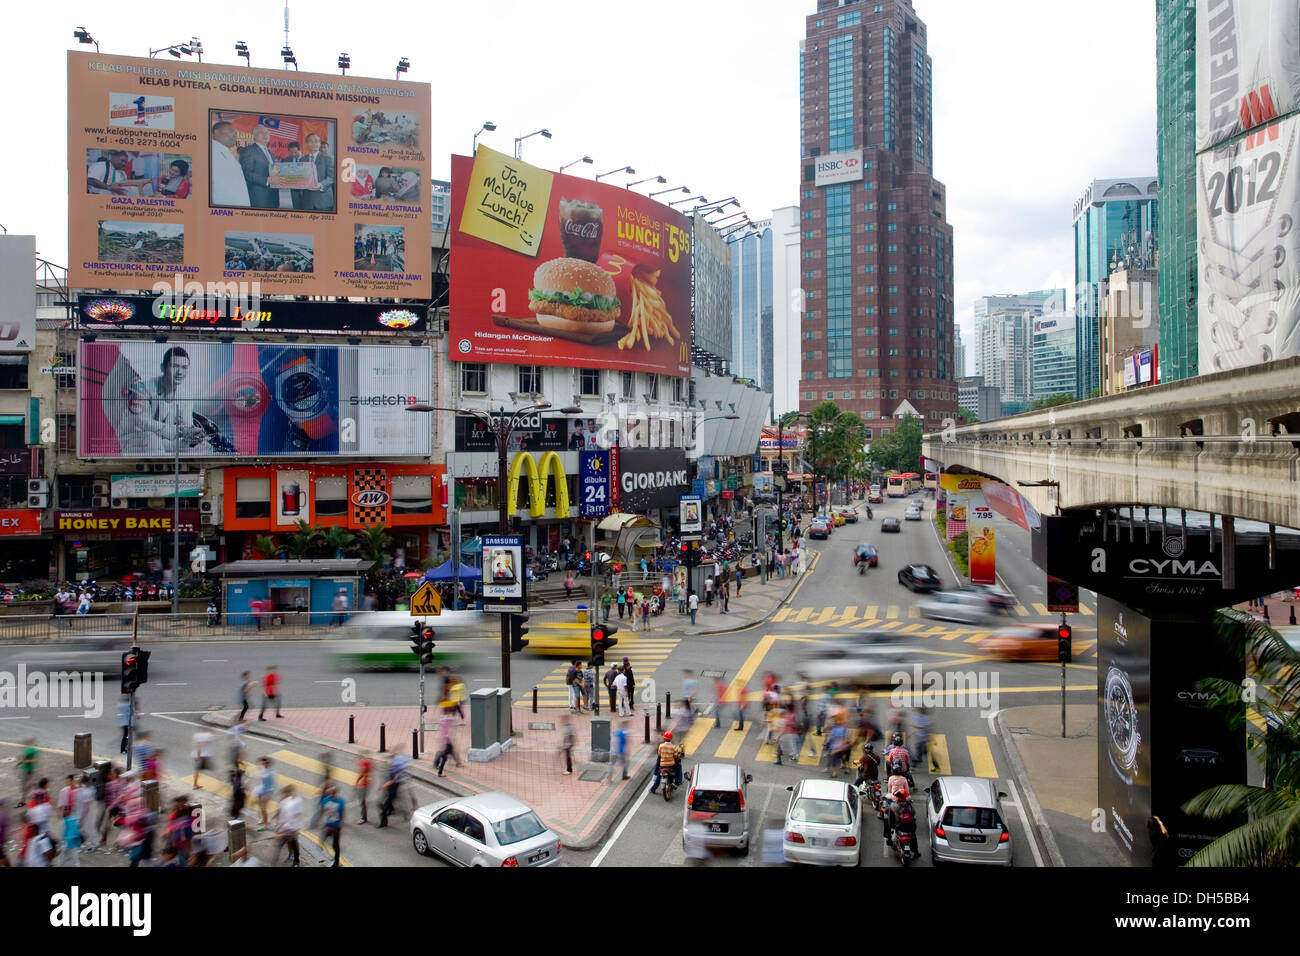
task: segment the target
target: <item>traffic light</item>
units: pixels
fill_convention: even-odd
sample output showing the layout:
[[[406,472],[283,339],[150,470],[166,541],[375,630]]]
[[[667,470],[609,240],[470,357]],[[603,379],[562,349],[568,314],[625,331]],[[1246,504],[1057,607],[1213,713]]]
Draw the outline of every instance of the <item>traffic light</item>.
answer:
[[[151,654],[150,650],[142,650],[136,649],[136,687],[146,684],[148,680],[148,665]]]
[[[425,627],[422,632],[419,648],[420,658],[421,665],[428,665],[432,663],[434,659],[433,650],[435,646],[434,640],[435,632],[432,627]]]
[[[1063,623],[1058,626],[1058,662],[1063,663],[1070,663],[1072,658],[1072,630],[1070,626]]]
[[[418,620],[411,623],[411,629],[412,633],[410,647],[412,652],[419,658],[422,654],[423,622]]]
[[[604,666],[604,653],[619,642],[611,636],[619,630],[618,626],[606,623],[592,625],[590,641],[591,647],[590,660],[594,666]]]
[[[529,616],[525,614],[510,614],[510,649],[512,653],[521,651],[530,643],[522,638],[529,630],[524,625]]]
[[[121,693],[126,694],[133,694],[138,685],[138,662],[137,653],[134,649],[130,651],[121,654]]]

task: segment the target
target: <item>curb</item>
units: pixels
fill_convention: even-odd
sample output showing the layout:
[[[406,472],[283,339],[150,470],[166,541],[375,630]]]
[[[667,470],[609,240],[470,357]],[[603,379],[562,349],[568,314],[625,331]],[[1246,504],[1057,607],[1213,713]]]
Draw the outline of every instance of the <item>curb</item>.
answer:
[[[732,627],[723,628],[700,631],[686,636],[691,637],[733,633],[759,625],[769,620],[780,608],[788,603],[793,592],[805,575],[812,572],[812,568],[797,576],[788,586],[786,592],[767,612],[757,619],[748,619],[749,623]]]
[[[996,716],[997,732],[1002,739],[1011,767],[1012,774],[1022,794],[1024,807],[1029,818],[1029,832],[1047,856],[1047,866],[1062,867],[1066,866],[1032,785],[1015,741],[1007,727],[1003,711],[999,711]]]

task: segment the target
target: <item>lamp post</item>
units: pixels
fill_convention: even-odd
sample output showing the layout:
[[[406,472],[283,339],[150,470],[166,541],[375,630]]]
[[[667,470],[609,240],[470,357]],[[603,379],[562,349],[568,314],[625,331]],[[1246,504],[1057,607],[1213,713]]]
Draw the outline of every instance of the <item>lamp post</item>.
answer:
[[[636,173],[635,169],[629,166],[622,167],[618,167],[605,173],[599,174],[595,176],[595,180],[599,181],[603,178],[622,172],[628,174],[634,174]]]
[[[477,140],[480,134],[485,131],[495,131],[497,127],[495,123],[489,122],[485,122],[473,136],[471,156],[472,155],[476,154],[477,144]]]
[[[509,525],[506,502],[508,485],[507,466],[507,453],[511,435],[530,414],[551,408],[551,402],[543,400],[508,413],[502,406],[496,414],[465,408],[453,409],[418,403],[405,406],[406,411],[428,413],[436,410],[449,411],[476,418],[487,426],[496,443],[498,458],[497,493],[498,503],[498,533],[503,535],[509,533]],[[510,655],[511,614],[501,614],[501,688],[511,687]],[[571,406],[560,409],[565,414],[580,413],[582,409]],[[456,552],[453,557],[454,562],[459,560],[459,542],[455,542]]]
[[[792,411],[779,416],[776,423],[778,428],[778,461],[781,473],[777,476],[784,482],[785,478],[783,431],[787,423],[793,424],[794,422],[806,417],[802,412]],[[783,552],[783,529],[782,484],[777,484],[777,509],[778,513],[777,536],[778,552]]]
[[[99,46],[97,42],[89,32],[83,27],[77,27],[74,31],[74,37],[81,44],[94,44],[97,55],[99,52]]]
[[[666,178],[660,175],[661,176],[654,176],[628,183],[625,188],[630,190],[634,186],[653,181],[659,184],[666,184],[667,180]]]
[[[559,169],[559,173],[563,174],[565,170],[570,167],[581,163],[584,164],[592,164],[594,161],[590,156],[583,156],[578,160],[562,165]]]
[[[649,198],[653,198],[659,195],[675,192],[690,193],[690,188],[686,186],[682,186],[680,187],[675,187],[650,193],[648,194]]]
[[[514,159],[522,159],[522,145],[523,141],[534,136],[540,135],[548,139],[552,138],[550,131],[546,129],[541,129],[514,139]]]
[[[702,194],[690,196],[683,199],[676,200],[668,204],[671,207],[697,199],[704,200],[706,197]]]

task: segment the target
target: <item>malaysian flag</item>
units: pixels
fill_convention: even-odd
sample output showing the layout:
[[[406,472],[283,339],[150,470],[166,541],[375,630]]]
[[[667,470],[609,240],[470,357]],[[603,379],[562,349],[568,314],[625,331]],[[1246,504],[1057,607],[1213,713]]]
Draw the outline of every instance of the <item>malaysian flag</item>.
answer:
[[[267,116],[261,115],[258,120],[259,124],[268,128],[274,137],[292,141],[297,139],[299,134],[299,126],[297,122],[273,116]]]

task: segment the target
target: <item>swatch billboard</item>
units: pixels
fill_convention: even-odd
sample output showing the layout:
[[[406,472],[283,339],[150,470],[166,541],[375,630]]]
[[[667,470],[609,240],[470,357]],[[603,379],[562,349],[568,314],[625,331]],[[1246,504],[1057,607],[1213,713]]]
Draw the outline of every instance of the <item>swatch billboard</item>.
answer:
[[[145,291],[176,278],[203,283],[257,283],[262,293],[427,299],[431,286],[430,142],[431,88],[429,84],[70,52],[68,58],[69,285],[84,288]]]
[[[78,358],[78,454],[84,458],[131,458],[314,457],[340,455],[429,456],[430,424],[426,415],[401,413],[405,406],[430,400],[431,350],[406,346],[297,346],[210,342],[82,341]]]
[[[474,157],[452,156],[451,253],[457,277],[451,291],[451,356],[460,361],[617,369],[678,376],[689,375],[691,322],[691,226],[684,214],[626,189],[542,170],[482,146]]]

